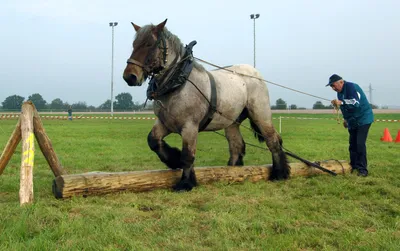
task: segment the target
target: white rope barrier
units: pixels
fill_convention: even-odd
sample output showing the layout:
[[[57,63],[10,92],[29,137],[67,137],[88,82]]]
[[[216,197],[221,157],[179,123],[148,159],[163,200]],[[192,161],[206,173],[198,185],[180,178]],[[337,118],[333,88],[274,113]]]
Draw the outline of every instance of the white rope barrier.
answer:
[[[110,120],[154,120],[157,118],[155,117],[127,117],[123,116],[119,117],[99,116],[72,116],[72,119],[91,119]],[[45,115],[41,116],[41,119],[58,120],[67,120],[70,118],[67,116],[50,116]],[[6,115],[0,115],[0,120],[5,119],[17,119],[19,118],[19,114],[14,114],[12,115],[8,114]]]
[[[111,120],[156,120],[156,117],[137,117],[117,116],[113,117],[105,116],[72,116],[72,119],[90,119]],[[287,119],[308,120],[336,120],[336,118],[323,118],[301,117],[289,117],[282,116],[278,117],[273,117],[273,119]],[[68,116],[52,116],[45,115],[40,117],[42,118],[40,119],[59,120],[68,120]],[[19,118],[19,114],[6,114],[4,115],[0,115],[0,120],[11,119],[17,119]],[[400,120],[384,119],[376,119],[375,122],[400,122]]]

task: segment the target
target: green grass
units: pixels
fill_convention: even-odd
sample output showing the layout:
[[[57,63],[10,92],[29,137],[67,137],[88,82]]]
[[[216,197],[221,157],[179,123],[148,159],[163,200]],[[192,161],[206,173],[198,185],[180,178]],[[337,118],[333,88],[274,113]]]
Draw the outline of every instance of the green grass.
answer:
[[[36,148],[34,178],[35,204],[20,208],[18,197],[19,184],[20,146],[0,178],[0,250],[237,250],[398,250],[400,243],[400,144],[380,142],[380,138],[386,126],[395,139],[400,123],[377,122],[372,125],[367,143],[370,175],[366,178],[350,175],[334,177],[323,175],[306,178],[294,177],[287,181],[229,184],[222,182],[200,186],[187,193],[175,193],[168,190],[161,190],[138,194],[128,192],[88,198],[77,197],[65,200],[55,200],[51,191],[53,176],[37,145]],[[71,121],[43,120],[44,126],[65,169],[71,174],[92,171],[125,171],[159,169],[165,168],[154,153],[148,149],[146,137],[154,121],[128,120],[75,120]],[[333,119],[309,120],[282,119],[282,136],[286,148],[309,160],[348,159],[348,132]],[[215,166],[226,165],[228,158],[228,147],[225,139],[213,133],[201,133],[198,142],[196,166]],[[247,145],[245,163],[254,165],[271,163],[270,153]],[[0,120],[0,149],[3,149],[15,126],[17,120]],[[246,142],[261,146],[246,129],[241,129]],[[180,137],[171,134],[166,140],[173,146],[180,146]],[[399,115],[390,115],[390,119],[399,119]],[[292,114],[293,117],[304,117],[304,114]],[[312,115],[312,117],[330,118],[323,115]],[[386,114],[378,115],[382,118],[389,118]]]

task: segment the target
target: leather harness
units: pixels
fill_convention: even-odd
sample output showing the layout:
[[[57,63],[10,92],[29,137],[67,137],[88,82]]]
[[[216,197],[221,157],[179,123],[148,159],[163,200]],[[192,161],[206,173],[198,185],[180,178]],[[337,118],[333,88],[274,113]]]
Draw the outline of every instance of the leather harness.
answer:
[[[215,81],[214,77],[207,71],[208,76],[209,76],[211,88],[211,98],[209,107],[208,111],[206,115],[202,120],[199,126],[199,131],[203,131],[209,124],[212,121],[214,113],[216,112],[217,108],[217,93]]]
[[[178,64],[174,67],[161,74],[159,68],[156,74],[148,66],[148,60],[149,56],[146,57],[146,63],[143,64],[133,59],[128,59],[127,63],[134,64],[142,68],[146,75],[150,75],[152,76],[146,93],[149,100],[152,100],[170,93],[184,86],[187,82],[194,65],[193,51],[193,47],[198,42],[194,41],[185,46],[185,52],[182,60],[178,62],[178,56],[170,65]],[[199,131],[203,131],[209,124],[212,120],[213,116],[217,109],[217,91],[214,77],[207,71],[207,74],[210,80],[211,90],[211,99],[209,101],[209,105],[208,112],[199,124]],[[163,63],[166,64],[167,47],[166,45],[165,38],[161,36],[157,42],[158,47],[161,43],[163,46],[163,56]],[[160,73],[161,77],[157,79],[157,73]],[[202,92],[201,94],[206,98]],[[200,91],[197,87],[198,86],[194,86]],[[170,71],[174,71],[171,74]]]

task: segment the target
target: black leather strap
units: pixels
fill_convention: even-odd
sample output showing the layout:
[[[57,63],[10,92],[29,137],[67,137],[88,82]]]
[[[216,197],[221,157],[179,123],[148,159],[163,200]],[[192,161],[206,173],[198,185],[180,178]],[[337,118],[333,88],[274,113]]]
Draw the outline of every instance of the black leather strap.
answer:
[[[154,77],[150,80],[148,89],[147,90],[147,99],[151,100],[169,93],[172,92],[181,87],[185,84],[192,70],[194,65],[193,56],[193,50],[192,52],[193,47],[197,42],[193,40],[190,44],[185,47],[184,60],[180,61],[177,66],[171,69],[172,73],[168,72],[163,73],[163,75],[159,77]],[[174,61],[171,65],[175,65],[179,57],[176,57]]]
[[[210,103],[208,111],[206,115],[202,120],[199,127],[199,131],[203,131],[209,124],[212,121],[214,113],[216,112],[217,108],[217,93],[215,81],[214,77],[208,72],[207,73],[208,75],[210,80],[211,90],[211,96]]]

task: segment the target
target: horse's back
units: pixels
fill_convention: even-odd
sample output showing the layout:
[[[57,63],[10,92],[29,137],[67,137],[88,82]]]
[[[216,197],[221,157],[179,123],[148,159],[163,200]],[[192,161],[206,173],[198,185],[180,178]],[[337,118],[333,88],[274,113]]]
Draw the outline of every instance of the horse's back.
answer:
[[[215,73],[222,76],[223,88],[236,90],[238,89],[242,89],[242,93],[246,95],[247,99],[252,98],[254,94],[258,94],[261,98],[263,97],[269,100],[267,87],[260,72],[252,66],[247,64],[237,64],[226,68],[215,71]]]
[[[222,75],[226,75],[225,79],[233,79],[232,83],[229,84],[223,83],[229,87],[226,88],[231,88],[230,92],[236,92],[240,89],[239,94],[233,95],[238,99],[244,95],[245,105],[249,112],[263,120],[268,120],[271,118],[270,103],[268,89],[266,83],[265,83],[261,74],[257,69],[250,65],[246,64],[238,64],[225,68],[226,70],[222,69],[215,71],[220,73]]]

